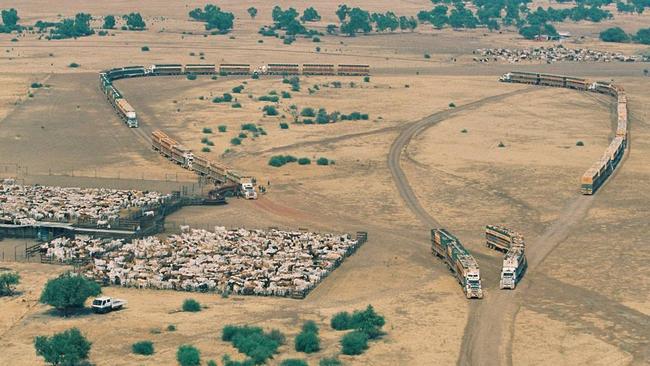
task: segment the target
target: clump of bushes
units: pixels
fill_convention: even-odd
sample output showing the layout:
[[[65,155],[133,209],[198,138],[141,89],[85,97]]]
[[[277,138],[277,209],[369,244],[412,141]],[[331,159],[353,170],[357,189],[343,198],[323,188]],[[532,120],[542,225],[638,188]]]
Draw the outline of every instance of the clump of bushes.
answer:
[[[281,122],[279,125],[281,129],[289,129],[289,127],[288,123],[284,122]]]
[[[268,116],[277,116],[279,113],[275,107],[270,105],[267,105],[263,107],[263,112]]]
[[[300,90],[300,81],[299,77],[295,76],[294,76],[290,78],[284,78],[282,83],[289,84],[292,86],[292,91],[296,91],[296,92]]]
[[[576,146],[584,146],[584,143],[581,141],[577,141],[576,144]]]
[[[271,157],[268,163],[268,165],[275,167],[280,167],[288,163],[296,162],[297,158],[291,155],[277,155]]]
[[[242,107],[241,103],[237,102],[234,103],[230,105],[232,106],[230,107],[235,108],[240,108]]]
[[[36,82],[35,82],[31,84],[30,87],[36,89],[36,88],[40,88],[43,87],[43,84]]]
[[[191,345],[182,345],[178,348],[176,356],[178,363],[182,366],[199,366],[201,362],[200,357],[200,353],[198,349]]]
[[[218,131],[222,133],[226,132],[227,130],[227,126],[225,125],[219,125],[218,127]]]
[[[254,364],[260,364],[264,363],[276,353],[279,346],[285,342],[285,338],[283,334],[277,330],[273,330],[270,332],[265,332],[259,327],[226,325],[222,331],[222,340],[230,343],[242,353],[246,355],[252,360]]]
[[[291,94],[290,93],[286,91],[282,91],[281,94],[282,98],[286,99],[290,99],[291,98]]]
[[[246,133],[242,132],[240,134],[239,132],[238,138],[243,139],[247,138],[249,136]]]
[[[341,361],[336,358],[324,358],[319,361],[319,366],[342,366],[343,364]]]
[[[191,73],[187,75],[187,80],[195,80],[197,79],[197,75],[192,73]]]
[[[320,349],[320,340],[318,334],[318,328],[314,321],[308,321],[303,324],[301,333],[298,334],[295,339],[295,350],[299,352],[310,353],[318,352]],[[306,158],[301,158],[298,162],[302,165],[301,160],[305,159],[310,160]]]
[[[150,341],[139,341],[141,342],[137,342],[132,345],[132,351],[134,354],[145,355],[152,355],[154,352],[154,347],[152,342]]]
[[[258,98],[258,101],[263,101],[276,103],[280,100],[279,99],[277,95],[265,95],[267,96],[262,96]]]
[[[431,55],[427,53],[425,53],[424,56],[425,59],[430,59],[431,57]]]
[[[167,326],[167,331],[173,332],[171,331],[176,331],[176,329],[177,329],[175,325],[171,324]]]
[[[80,64],[76,63],[77,62],[73,62],[69,64],[69,67],[72,68],[76,68],[80,67]]]
[[[467,129],[463,129],[462,128],[461,133],[466,133],[469,131]]]
[[[370,82],[370,78],[369,76],[365,76],[363,80],[367,83],[368,82]]]
[[[375,312],[373,306],[369,305],[365,310],[355,310],[351,315],[347,312],[342,312],[335,314],[330,323],[333,329],[338,330],[348,330],[352,329],[364,333],[368,339],[375,339],[380,337],[384,334],[381,329],[385,323],[384,317]]]
[[[317,165],[321,166],[325,166],[329,165],[333,162],[328,159],[324,157],[320,157],[317,161]]]
[[[141,51],[146,52],[150,51],[150,48],[147,46],[143,46],[142,48],[141,46]]]
[[[504,148],[505,146],[505,144],[504,143],[500,141],[498,145],[499,148]]]
[[[311,164],[311,160],[310,159],[306,157],[303,157],[298,159],[298,164],[301,165],[307,165]]]
[[[72,328],[63,332],[55,334],[51,337],[45,336],[38,336],[33,340],[37,355],[43,357],[48,364],[55,365],[82,365],[86,364],[91,347],[91,342],[89,342],[77,328]]]
[[[303,108],[300,114],[301,116],[306,117],[315,117],[315,111],[314,109],[310,107],[305,107],[307,108]]]
[[[247,123],[241,125],[241,130],[245,131],[249,131],[254,133],[259,131],[258,127],[253,123]]]
[[[223,96],[221,97],[217,97],[213,98],[212,102],[215,103],[231,102],[233,98],[231,94],[227,93],[223,93]]]
[[[0,274],[0,296],[8,296],[13,295],[15,286],[19,284],[20,280],[19,274],[15,272],[4,272]]]
[[[241,145],[242,142],[240,138],[236,137],[234,139],[233,137],[230,141],[232,145]]]
[[[456,106],[454,102],[450,102],[448,106],[451,108],[455,108]]]
[[[360,331],[354,331],[344,335],[340,341],[342,349],[342,353],[346,355],[358,355],[363,353],[368,347],[368,336],[364,332]]]
[[[205,127],[202,129],[202,132],[205,134],[212,134],[213,132],[211,128]]]
[[[237,86],[233,88],[232,87],[232,92],[235,93],[241,93],[242,90],[243,92],[244,86],[245,85],[239,85]]]
[[[299,359],[284,359],[280,364],[280,366],[308,366],[308,364],[306,361]]]
[[[199,302],[195,300],[190,298],[185,300],[182,305],[182,310],[186,312],[197,312],[201,311],[201,306]]]

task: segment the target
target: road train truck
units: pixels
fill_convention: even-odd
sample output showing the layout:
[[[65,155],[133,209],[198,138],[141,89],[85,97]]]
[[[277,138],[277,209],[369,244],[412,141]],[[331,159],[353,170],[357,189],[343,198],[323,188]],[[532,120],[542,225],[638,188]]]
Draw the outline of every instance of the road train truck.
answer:
[[[460,242],[458,239],[444,229],[431,229],[432,253],[445,261],[449,269],[455,276],[462,287],[467,298],[483,298],[479,266],[476,261]]]

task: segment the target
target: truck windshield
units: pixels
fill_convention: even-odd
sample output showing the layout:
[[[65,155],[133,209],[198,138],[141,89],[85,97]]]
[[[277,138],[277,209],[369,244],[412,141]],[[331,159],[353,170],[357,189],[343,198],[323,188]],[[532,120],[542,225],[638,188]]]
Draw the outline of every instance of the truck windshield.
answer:
[[[470,281],[468,282],[470,286],[470,287],[474,288],[478,288],[480,286],[478,281]]]
[[[98,305],[96,306],[102,305],[102,301],[100,300],[94,300],[93,303],[93,305]]]
[[[512,277],[513,274],[509,272],[504,272],[503,275],[505,277]]]

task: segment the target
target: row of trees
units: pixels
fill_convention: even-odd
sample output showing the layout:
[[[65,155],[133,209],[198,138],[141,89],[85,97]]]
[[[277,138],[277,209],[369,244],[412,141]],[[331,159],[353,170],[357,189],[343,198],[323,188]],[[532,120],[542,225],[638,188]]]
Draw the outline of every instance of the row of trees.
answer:
[[[234,15],[230,12],[222,11],[218,6],[211,4],[206,4],[204,9],[196,8],[188,13],[191,18],[199,21],[206,22],[205,28],[208,30],[216,29],[223,34],[228,33],[234,27]],[[255,17],[251,12],[252,8],[248,10],[252,17]],[[255,9],[253,14],[257,15],[257,10]]]
[[[358,7],[351,8],[342,3],[337,9],[336,14],[341,23],[339,28],[341,33],[347,34],[353,36],[358,33],[370,33],[374,28],[377,32],[390,31],[392,32],[398,29],[412,31],[417,27],[418,22],[414,17],[398,16],[394,13],[390,11],[383,13],[371,13]],[[331,34],[336,31],[335,25],[328,25],[327,31]]]
[[[634,13],[641,14],[644,12],[645,8],[650,7],[650,0],[626,0],[626,2],[621,1],[617,1],[616,4],[617,11],[621,13]]]
[[[600,39],[605,42],[617,42],[621,43],[630,42],[630,41],[642,44],[650,45],[650,28],[647,28],[638,30],[636,34],[627,34],[624,30],[619,27],[613,27],[605,30],[600,33]]]

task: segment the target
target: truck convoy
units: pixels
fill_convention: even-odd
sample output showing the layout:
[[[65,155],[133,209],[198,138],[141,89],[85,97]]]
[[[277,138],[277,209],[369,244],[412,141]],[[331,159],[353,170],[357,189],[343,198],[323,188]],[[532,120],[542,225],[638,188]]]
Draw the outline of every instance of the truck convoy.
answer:
[[[489,248],[499,250],[506,253],[503,260],[500,282],[500,289],[514,289],[523,276],[527,267],[527,262],[525,254],[525,243],[522,235],[505,227],[496,225],[486,225],[486,246]]]
[[[98,297],[93,300],[92,304],[92,308],[95,313],[99,313],[101,314],[106,313],[123,308],[127,303],[127,301],[120,299],[116,299],[109,297]]]
[[[581,176],[581,193],[587,195],[593,195],[614,171],[620,163],[627,147],[628,133],[628,115],[626,94],[623,88],[610,82],[598,81],[594,82],[584,79],[566,76],[527,72],[511,72],[503,75],[499,80],[503,82],[523,83],[527,84],[570,88],[579,90],[599,93],[609,95],[617,99],[617,125],[616,134],[604,154]]]
[[[457,238],[444,229],[436,229],[431,229],[431,242],[433,254],[444,260],[450,270],[460,283],[467,298],[483,298],[479,266],[476,261],[460,242]]]
[[[208,181],[218,184],[235,183],[238,188],[238,193],[246,199],[257,199],[257,193],[255,190],[255,178],[247,176],[243,176],[237,172],[219,163],[212,161],[200,155],[196,155],[189,149],[180,144],[176,141],[160,130],[154,130],[151,135],[151,142],[153,150],[157,151],[163,156],[186,169],[194,172]]]

